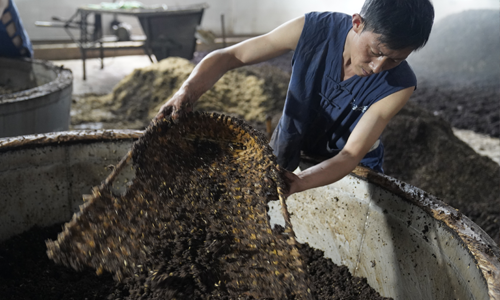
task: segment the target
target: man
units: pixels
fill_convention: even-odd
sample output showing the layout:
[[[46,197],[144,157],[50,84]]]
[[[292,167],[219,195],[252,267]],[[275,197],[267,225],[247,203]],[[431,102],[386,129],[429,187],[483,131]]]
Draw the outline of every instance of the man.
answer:
[[[175,117],[182,111],[190,111],[195,101],[206,91],[227,71],[242,66],[264,61],[294,50],[292,74],[282,117],[271,139],[271,145],[281,167],[292,172],[298,165],[301,151],[309,155],[327,157],[323,162],[296,175],[290,172],[286,173],[289,189],[287,195],[332,183],[346,176],[360,163],[382,173],[383,146],[378,139],[388,122],[407,102],[416,86],[416,78],[405,59],[414,51],[424,46],[430,34],[434,17],[434,10],[429,0],[366,0],[360,13],[351,16],[337,13],[310,13],[286,23],[269,33],[243,42],[234,46],[213,52],[201,61],[181,88],[161,109],[158,118],[170,113]]]

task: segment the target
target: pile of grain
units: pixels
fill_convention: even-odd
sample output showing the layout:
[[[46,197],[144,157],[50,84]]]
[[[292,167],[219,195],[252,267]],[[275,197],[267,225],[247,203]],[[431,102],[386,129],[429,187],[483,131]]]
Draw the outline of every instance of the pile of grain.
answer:
[[[104,128],[121,128],[144,129],[157,113],[162,104],[168,100],[180,87],[187,78],[194,68],[194,64],[185,59],[171,57],[141,69],[137,69],[122,80],[114,89],[112,93],[103,96],[89,95],[76,99],[72,107],[72,125],[101,122]],[[268,115],[273,115],[281,111],[285,98],[290,74],[267,65],[261,65],[236,69],[228,72],[208,91],[198,100],[195,110],[222,112],[252,122],[264,122]]]

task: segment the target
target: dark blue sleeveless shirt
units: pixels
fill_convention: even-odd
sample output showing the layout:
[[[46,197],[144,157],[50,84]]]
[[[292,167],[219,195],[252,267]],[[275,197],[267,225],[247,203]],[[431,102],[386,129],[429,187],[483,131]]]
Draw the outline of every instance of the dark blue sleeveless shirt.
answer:
[[[367,109],[374,103],[402,89],[416,85],[416,77],[406,61],[392,69],[366,77],[354,76],[343,82],[341,76],[343,51],[347,35],[352,27],[352,17],[346,14],[326,12],[313,12],[305,15],[305,25],[292,59],[292,73],[283,113],[271,140],[271,144],[278,159],[279,165],[288,170],[294,170],[299,164],[301,151],[308,155],[326,158],[334,157],[345,145],[352,131]],[[383,172],[383,144],[369,152],[363,159],[361,163],[379,172]]]

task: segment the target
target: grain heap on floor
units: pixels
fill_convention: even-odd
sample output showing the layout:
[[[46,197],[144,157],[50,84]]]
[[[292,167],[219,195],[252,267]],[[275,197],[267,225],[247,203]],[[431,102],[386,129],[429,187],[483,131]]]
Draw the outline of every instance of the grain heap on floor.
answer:
[[[142,69],[137,69],[122,80],[114,87],[113,92],[107,95],[87,95],[76,97],[72,105],[71,120],[72,125],[98,122],[102,123],[103,128],[128,128],[141,129],[145,128],[158,112],[160,108],[181,86],[193,70],[194,64],[183,58],[170,57]],[[206,111],[213,111],[227,114],[241,118],[248,122],[265,122],[267,115],[273,115],[281,112],[286,95],[290,74],[267,65],[262,66],[249,66],[229,71],[217,81],[215,85],[202,95],[195,105],[195,110]]]
[[[82,206],[81,212],[75,215],[55,241],[47,241],[48,256],[55,261],[81,270],[86,264],[100,271],[108,270],[120,278],[131,277],[142,282],[142,287],[131,292],[134,298],[165,298],[192,299],[207,295],[217,298],[228,297],[235,299],[242,297],[286,299],[309,299],[311,295],[304,268],[290,227],[282,234],[272,233],[267,212],[268,196],[282,193],[283,182],[271,150],[264,136],[240,121],[216,114],[209,115],[195,113],[175,121],[164,119],[153,123],[133,147],[132,156],[137,176],[123,196],[113,195],[107,185],[95,190],[93,197]]]

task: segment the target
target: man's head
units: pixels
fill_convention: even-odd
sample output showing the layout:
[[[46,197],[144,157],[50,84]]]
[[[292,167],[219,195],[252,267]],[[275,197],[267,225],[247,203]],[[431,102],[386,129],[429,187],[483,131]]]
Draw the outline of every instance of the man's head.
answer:
[[[429,0],[366,0],[360,14],[354,14],[352,19],[353,31],[348,45],[345,59],[351,62],[354,67],[355,74],[362,77],[388,70],[397,66],[403,61],[414,51],[424,46],[428,40],[434,19],[434,10]]]
[[[399,50],[409,48],[416,50],[422,47],[427,43],[433,23],[434,17],[434,10],[430,0],[366,0],[361,10],[360,14],[363,20],[363,31],[372,31],[373,33],[380,34],[379,41],[392,50]]]

